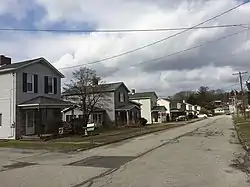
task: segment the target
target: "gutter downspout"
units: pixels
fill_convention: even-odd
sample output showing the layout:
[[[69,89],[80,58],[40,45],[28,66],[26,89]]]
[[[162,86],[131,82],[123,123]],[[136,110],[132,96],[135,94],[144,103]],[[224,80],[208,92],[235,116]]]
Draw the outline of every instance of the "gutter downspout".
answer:
[[[12,76],[12,89],[10,91],[10,122],[11,132],[11,136],[7,137],[9,138],[13,138],[15,135],[15,99],[14,101],[15,97],[15,87],[14,89],[15,81],[15,74],[13,71]],[[11,92],[12,90],[12,94]]]

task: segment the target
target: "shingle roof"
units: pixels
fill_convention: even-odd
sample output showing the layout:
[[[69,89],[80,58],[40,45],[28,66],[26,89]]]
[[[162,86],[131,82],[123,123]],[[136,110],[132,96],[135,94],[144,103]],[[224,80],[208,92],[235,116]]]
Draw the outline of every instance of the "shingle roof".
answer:
[[[30,64],[30,63],[42,60],[42,58],[35,58],[37,59],[33,59],[25,61],[14,63],[0,67],[0,71],[4,70],[8,71],[10,70],[14,70],[20,67]]]
[[[28,60],[15,63],[14,63],[0,67],[0,73],[11,72],[23,67],[27,66],[27,65],[39,62],[43,62],[49,66],[53,69],[59,74],[62,76],[60,77],[64,77],[63,74],[62,74],[52,65],[44,58],[42,57],[38,58]]]
[[[99,92],[107,92],[114,91],[120,87],[122,85],[124,85],[127,90],[129,91],[128,89],[123,82],[117,82],[115,83],[100,84],[99,84],[97,89],[98,89]]]
[[[157,98],[157,96],[155,92],[143,92],[139,93],[129,94],[129,99],[137,99],[146,98],[150,98],[154,96],[156,96]]]
[[[56,105],[72,105],[72,103],[65,101],[57,99],[47,97],[43,96],[40,96],[33,98],[19,105],[39,104],[37,105],[51,105],[49,104]]]
[[[112,83],[102,84],[96,85],[94,91],[93,91],[91,86],[90,88],[91,92],[90,90],[89,93],[97,93],[108,92],[112,92],[119,88],[119,87],[123,85],[128,92],[129,92],[129,90],[123,82],[115,82],[117,83]],[[63,96],[67,96],[80,95],[77,93],[69,93],[65,92],[64,91]]]

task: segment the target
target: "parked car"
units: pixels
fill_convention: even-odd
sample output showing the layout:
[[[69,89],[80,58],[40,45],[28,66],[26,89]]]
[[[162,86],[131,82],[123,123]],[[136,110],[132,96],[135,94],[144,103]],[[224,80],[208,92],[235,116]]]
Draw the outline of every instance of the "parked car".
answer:
[[[198,118],[206,118],[209,117],[205,114],[198,114]]]
[[[179,116],[176,118],[176,121],[184,121],[188,120],[187,116],[183,115]]]

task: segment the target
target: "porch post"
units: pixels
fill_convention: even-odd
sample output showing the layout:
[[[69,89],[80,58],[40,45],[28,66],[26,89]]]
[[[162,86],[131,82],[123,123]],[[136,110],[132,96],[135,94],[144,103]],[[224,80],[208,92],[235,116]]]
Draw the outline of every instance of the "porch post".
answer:
[[[130,118],[129,114],[129,110],[126,111],[127,121],[127,125],[131,124],[130,123],[130,121],[129,116]]]

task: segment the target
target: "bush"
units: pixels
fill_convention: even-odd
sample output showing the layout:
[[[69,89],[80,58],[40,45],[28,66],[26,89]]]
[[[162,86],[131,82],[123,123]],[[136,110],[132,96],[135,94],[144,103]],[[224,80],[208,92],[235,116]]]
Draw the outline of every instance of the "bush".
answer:
[[[139,125],[142,126],[146,126],[147,122],[148,122],[147,119],[143,118],[139,118]]]

